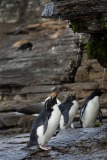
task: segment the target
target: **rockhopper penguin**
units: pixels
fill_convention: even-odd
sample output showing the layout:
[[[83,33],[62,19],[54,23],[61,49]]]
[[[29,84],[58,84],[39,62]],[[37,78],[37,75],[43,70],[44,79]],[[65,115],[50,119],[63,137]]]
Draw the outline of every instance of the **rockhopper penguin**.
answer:
[[[98,116],[99,116],[100,121],[102,120],[102,116],[101,118],[102,114],[100,113],[102,113],[100,109],[100,104],[99,100],[101,95],[102,95],[103,92],[99,89],[98,88],[94,90],[85,101],[82,106],[80,112],[80,123],[83,128],[88,127],[94,127],[95,122]]]
[[[64,103],[63,101],[63,103],[59,105],[59,107],[61,111],[60,128],[60,129],[64,129],[68,127],[73,121],[76,115],[79,108],[79,105],[76,99],[76,98],[75,94],[70,94],[72,95],[69,95],[65,101]]]
[[[38,145],[42,150],[47,150],[51,149],[51,147],[47,147],[45,146],[48,142],[55,132],[59,124],[60,119],[61,115],[61,111],[60,111],[57,103],[56,96],[58,94],[53,93],[55,94],[53,94],[46,100],[44,105],[44,109],[36,119],[33,124],[32,127],[30,134],[30,141],[29,141],[27,146],[30,147],[34,145]]]

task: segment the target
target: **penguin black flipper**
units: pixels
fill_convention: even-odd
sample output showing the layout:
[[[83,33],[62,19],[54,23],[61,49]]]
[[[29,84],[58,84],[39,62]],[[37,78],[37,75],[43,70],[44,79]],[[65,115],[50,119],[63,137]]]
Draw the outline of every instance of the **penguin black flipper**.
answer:
[[[43,125],[44,130],[43,133],[44,135],[46,131],[48,126],[48,121],[51,115],[51,111],[48,111],[48,112],[44,110],[43,113],[44,114],[41,114],[40,120],[38,122],[38,127],[42,125]],[[42,117],[42,118],[41,119],[41,117]]]
[[[68,123],[69,119],[69,111],[73,104],[74,103],[67,103],[69,104],[63,103],[59,105],[59,107],[62,112],[62,114],[64,118],[64,126]]]
[[[51,115],[52,114],[49,115],[48,113],[48,117],[46,117],[45,121],[43,123],[44,128],[43,135],[44,135],[47,129],[48,125],[48,121]]]
[[[81,109],[80,110],[80,121],[79,119],[81,127],[83,127],[82,117],[86,108],[87,104],[87,101],[85,101]]]
[[[100,108],[99,111],[98,118],[101,123],[103,119],[103,114]]]
[[[79,120],[81,127],[83,127],[83,123],[81,118],[81,116]]]
[[[64,126],[68,123],[69,119],[68,110],[65,110],[62,114],[64,118]]]
[[[84,104],[80,110],[80,120],[82,117],[84,112],[87,105],[87,103],[84,103]]]
[[[88,100],[87,98],[80,110],[80,117],[82,117],[84,113],[85,109],[87,105]]]

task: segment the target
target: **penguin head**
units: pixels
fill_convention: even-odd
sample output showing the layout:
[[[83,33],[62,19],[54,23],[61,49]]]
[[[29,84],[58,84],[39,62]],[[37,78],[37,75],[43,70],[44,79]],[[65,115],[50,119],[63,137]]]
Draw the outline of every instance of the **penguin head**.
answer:
[[[68,95],[68,96],[66,100],[66,101],[73,102],[71,101],[76,100],[76,96],[74,92],[73,94]]]
[[[101,89],[97,88],[93,91],[93,95],[97,96],[101,96],[103,92],[102,93]]]
[[[53,97],[57,97],[59,92],[59,88],[58,87],[54,87],[52,90],[51,96]]]
[[[53,94],[53,95],[49,97],[50,98],[46,100],[44,106],[45,104],[45,110],[52,111],[53,109],[53,107],[56,103],[57,105],[56,95]]]

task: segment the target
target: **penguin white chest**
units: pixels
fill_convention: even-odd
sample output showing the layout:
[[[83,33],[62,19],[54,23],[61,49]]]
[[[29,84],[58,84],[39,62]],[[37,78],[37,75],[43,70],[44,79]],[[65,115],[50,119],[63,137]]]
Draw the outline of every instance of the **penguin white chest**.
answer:
[[[87,105],[83,114],[82,120],[83,124],[83,127],[93,127],[96,119],[98,115],[100,105],[99,104],[99,98],[100,97],[96,96],[91,100],[89,101]]]
[[[51,116],[48,121],[48,124],[47,129],[44,135],[43,134],[44,129],[43,125],[38,128],[38,134],[37,132],[38,136],[38,143],[42,145],[43,145],[49,141],[49,140],[53,135],[58,126],[60,119],[61,113],[58,107],[58,105],[54,105],[53,110],[51,114]]]
[[[57,105],[55,105],[54,109],[48,122],[48,129],[46,133],[48,136],[49,136],[54,133],[58,126],[60,120],[61,114],[61,113]]]
[[[69,119],[71,123],[73,119],[74,119],[79,107],[79,105],[77,101],[75,100],[74,99],[73,104],[70,110],[69,111]]]
[[[78,102],[75,100],[73,101],[73,105],[72,105],[70,110],[69,111],[69,119],[68,123],[66,127],[72,123],[75,117],[78,110],[79,106]]]

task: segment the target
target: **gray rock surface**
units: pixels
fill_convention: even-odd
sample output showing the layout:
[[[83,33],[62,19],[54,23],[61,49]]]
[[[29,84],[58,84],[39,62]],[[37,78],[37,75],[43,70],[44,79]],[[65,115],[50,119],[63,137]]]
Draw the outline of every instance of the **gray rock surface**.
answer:
[[[11,1],[13,0],[7,1],[9,0],[1,0],[0,3],[0,23],[12,23],[21,22],[25,23],[26,22],[37,21],[37,20],[39,17],[41,10],[40,6],[40,2],[39,1],[29,0],[23,0],[21,1],[17,0]]]
[[[5,31],[8,35],[1,39],[0,52],[0,102],[1,100],[0,107],[0,112],[6,114],[7,122],[8,122],[10,118],[9,114],[13,117],[11,113],[8,114],[8,112],[17,112],[31,115],[31,123],[32,121],[32,114],[36,114],[40,113],[43,108],[43,102],[50,94],[54,86],[60,87],[63,92],[64,87],[60,85],[65,77],[67,77],[70,68],[70,64],[75,60],[77,51],[78,51],[79,47],[74,43],[78,41],[78,35],[73,33],[69,28],[66,28],[67,23],[61,21],[61,25],[59,25],[59,21],[51,21],[51,23],[47,21],[43,23],[31,24],[20,27],[17,29],[15,25],[11,25],[8,31],[8,24],[4,24]],[[15,43],[23,40],[27,40],[33,43],[34,47],[32,51],[16,51],[17,47],[13,47]],[[20,128],[20,126],[17,122],[17,115],[14,119],[16,126]],[[9,123],[7,127],[7,125],[1,128],[9,128],[13,125]],[[5,124],[4,117],[2,120],[2,125]],[[60,30],[58,31],[59,26]],[[27,132],[29,128],[28,126]],[[15,128],[12,129],[15,130]],[[22,127],[23,129],[23,124]]]
[[[61,160],[63,159],[70,160],[68,159],[76,160],[80,159],[81,160],[92,160],[93,158],[96,160],[101,160],[99,159],[106,160],[107,156],[107,151],[106,153],[107,147],[107,125],[105,125],[99,128],[82,129],[71,129],[63,130],[55,137],[51,138],[50,142],[49,140],[49,145],[53,146],[53,149],[50,151],[42,151],[36,147],[34,146],[33,148],[26,150],[28,149],[24,149],[29,139],[29,134],[25,134],[14,136],[4,136],[0,137],[0,159],[3,160],[14,160],[12,159],[19,160],[26,160],[35,159],[33,160],[40,159],[42,160],[47,159],[57,159]]]
[[[69,32],[69,30],[65,30],[63,34],[59,39],[56,44],[54,41],[52,45],[52,43],[50,38],[45,41],[45,40],[48,35],[49,34],[43,36],[41,41],[41,37],[36,37],[36,31],[35,34],[35,42],[32,37],[32,42],[34,45],[34,49],[31,51],[14,51],[17,49],[11,49],[12,43],[13,41],[13,43],[18,39],[22,37],[18,36],[13,36],[7,37],[6,41],[5,42],[0,49],[0,67],[1,65],[0,74],[0,85],[13,85],[24,86],[32,84],[42,85],[51,84],[60,84],[63,79],[66,75],[66,71],[69,67],[70,63],[72,63],[73,59],[73,57],[76,57],[76,52],[78,51],[78,47],[74,45],[74,38],[78,39],[78,35],[71,36]],[[23,39],[26,39],[26,37],[27,36],[23,36]],[[27,38],[27,39],[31,38],[30,35]],[[65,43],[65,41],[67,43],[67,47]],[[72,53],[72,49],[74,50]]]
[[[84,0],[56,0],[52,1],[48,1],[48,3],[44,8],[43,13],[42,11],[42,16],[45,18],[53,18],[55,19],[61,17],[61,19],[70,20],[72,23],[73,19],[75,22],[76,20],[78,25],[82,20],[84,23],[84,24],[80,24],[84,26],[85,23],[85,27],[86,26],[81,32],[81,28],[79,31],[81,33],[87,33],[100,32],[107,31],[107,29],[103,24],[103,22],[99,19],[101,18],[105,21],[107,21],[107,4],[105,0],[100,2],[97,0],[92,1]]]
[[[37,116],[35,115],[27,115],[16,112],[8,112],[7,114],[5,113],[0,113],[0,135],[5,134],[13,134],[18,133],[16,134],[23,133],[29,132],[29,131],[31,128],[32,124],[34,120]]]

